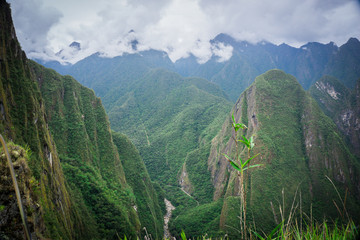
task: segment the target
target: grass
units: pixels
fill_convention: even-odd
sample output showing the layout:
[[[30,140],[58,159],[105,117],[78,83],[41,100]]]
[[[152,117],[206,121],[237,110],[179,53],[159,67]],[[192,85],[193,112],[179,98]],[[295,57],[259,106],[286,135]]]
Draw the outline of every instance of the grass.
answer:
[[[284,228],[285,223],[282,223],[272,232],[268,234],[252,232],[249,239],[272,240],[278,239],[281,240],[291,239],[300,240],[336,240],[340,239],[349,240],[353,240],[358,239],[359,235],[358,228],[354,223],[355,222],[350,221],[346,224],[330,223],[324,220],[324,221],[320,223],[316,222],[311,222],[302,228],[299,225],[296,221],[288,228]],[[221,237],[210,237],[206,234],[201,237],[193,238],[191,239],[202,240],[229,240],[230,238],[225,234]],[[188,239],[185,232],[181,232],[181,239],[183,240]],[[166,240],[171,240],[169,239],[163,239]],[[283,229],[287,229],[286,231]],[[126,237],[123,239],[127,239]]]

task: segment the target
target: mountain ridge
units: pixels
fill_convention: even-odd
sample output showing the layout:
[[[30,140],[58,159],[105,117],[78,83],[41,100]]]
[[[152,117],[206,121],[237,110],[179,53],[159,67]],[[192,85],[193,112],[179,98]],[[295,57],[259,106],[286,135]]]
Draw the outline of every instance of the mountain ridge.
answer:
[[[58,64],[41,62],[40,63],[53,68],[63,74],[69,74],[73,76],[86,86],[94,89],[99,96],[104,96],[105,92],[110,88],[104,89],[98,79],[99,72],[92,76],[88,73],[96,69],[99,71],[110,79],[120,81],[123,77],[118,72],[130,79],[134,80],[142,76],[151,68],[164,68],[171,71],[175,71],[186,77],[201,77],[217,84],[229,95],[232,101],[236,101],[240,93],[248,87],[257,76],[271,69],[278,68],[294,75],[305,89],[308,89],[311,85],[325,74],[337,77],[349,87],[353,87],[360,73],[358,66],[360,62],[360,58],[356,53],[360,51],[360,42],[355,38],[350,38],[348,42],[339,47],[332,42],[325,44],[314,42],[310,42],[298,48],[293,47],[285,44],[277,45],[264,41],[254,44],[244,41],[238,41],[226,34],[220,34],[210,41],[213,43],[220,43],[233,48],[232,53],[232,57],[228,60],[220,63],[215,55],[206,62],[201,64],[197,62],[196,57],[190,54],[189,57],[180,59],[173,63],[165,52],[153,50],[131,54],[124,54],[123,56],[107,59],[101,59],[99,54],[92,55],[73,65],[63,66]],[[121,66],[121,62],[127,61],[127,67],[120,70],[110,69],[103,70],[99,67],[105,60],[111,65]],[[97,63],[89,69],[81,65],[91,59]],[[140,70],[130,72],[129,69],[133,68],[140,65]],[[86,80],[83,79],[86,74]]]
[[[293,76],[278,70],[271,70],[257,77],[254,83],[242,94],[225,121],[222,129],[212,143],[211,154],[208,161],[215,190],[214,199],[224,196],[224,201],[220,221],[220,228],[234,234],[232,228],[238,228],[234,209],[238,209],[238,183],[236,179],[236,172],[231,169],[227,161],[221,154],[224,153],[230,156],[234,150],[234,140],[228,136],[232,134],[231,125],[231,113],[234,113],[235,119],[248,124],[248,129],[242,133],[248,138],[254,136],[256,144],[252,154],[262,153],[252,163],[264,165],[258,169],[250,170],[247,183],[249,210],[253,215],[257,226],[261,226],[267,231],[271,230],[275,223],[272,211],[269,203],[278,199],[282,199],[281,191],[286,191],[284,207],[289,210],[297,191],[301,190],[303,209],[310,209],[311,202],[314,209],[314,218],[325,216],[335,218],[338,214],[336,208],[329,208],[338,198],[330,182],[326,180],[325,175],[329,176],[336,185],[341,194],[344,194],[349,186],[348,204],[352,205],[350,213],[356,219],[356,213],[360,206],[356,203],[360,196],[357,173],[359,169],[359,161],[350,152],[333,121],[322,112],[313,98],[306,92],[302,88]]]

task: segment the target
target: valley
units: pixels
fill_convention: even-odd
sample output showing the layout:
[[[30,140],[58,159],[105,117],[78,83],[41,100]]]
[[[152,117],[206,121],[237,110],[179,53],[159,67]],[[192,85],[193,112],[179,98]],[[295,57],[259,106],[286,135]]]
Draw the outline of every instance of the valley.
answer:
[[[56,61],[30,60],[22,50],[16,36],[9,5],[5,0],[0,0],[0,71],[1,75],[0,96],[0,130],[11,150],[17,170],[32,239],[161,239],[180,238],[183,230],[187,238],[238,239],[242,228],[239,218],[242,192],[238,172],[225,156],[235,157],[237,153],[242,160],[260,154],[250,162],[260,166],[246,171],[244,185],[249,227],[258,233],[269,233],[281,223],[292,221],[306,225],[328,221],[330,226],[334,220],[341,226],[351,223],[359,227],[360,203],[360,40],[351,38],[339,48],[334,43],[324,44],[312,42],[297,48],[285,44],[277,45],[264,41],[256,44],[237,40],[226,34],[218,34],[211,42],[233,47],[232,57],[223,62],[215,54],[206,63],[199,63],[194,55],[172,62],[166,52],[152,49],[108,58],[96,52],[74,64],[63,65]],[[21,239],[24,233],[11,188],[7,187],[10,176],[0,149],[0,220],[0,239]],[[255,140],[250,152],[245,146],[238,148],[233,134],[238,138]],[[246,128],[234,131],[236,121],[245,124]],[[256,238],[249,232],[249,238]]]

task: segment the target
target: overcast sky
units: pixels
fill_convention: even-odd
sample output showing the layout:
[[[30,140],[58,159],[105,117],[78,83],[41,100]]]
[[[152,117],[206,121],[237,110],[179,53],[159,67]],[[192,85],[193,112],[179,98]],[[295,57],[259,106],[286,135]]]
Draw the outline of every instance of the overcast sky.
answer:
[[[19,41],[29,58],[56,59],[55,53],[63,49],[61,56],[64,61],[75,62],[93,53],[98,52],[110,57],[120,55],[125,52],[131,52],[130,41],[135,39],[139,41],[139,51],[151,48],[168,52],[170,58],[174,61],[191,53],[198,57],[199,61],[205,62],[214,54],[220,56],[222,60],[227,60],[231,55],[232,47],[221,45],[213,46],[208,42],[220,33],[226,33],[239,40],[245,40],[254,43],[264,40],[277,44],[285,43],[297,47],[307,43],[315,41],[323,43],[334,42],[339,46],[343,44],[351,37],[360,38],[360,7],[359,0],[102,0],[8,0],[11,5],[14,23]],[[81,43],[81,51],[68,47],[74,41]]]

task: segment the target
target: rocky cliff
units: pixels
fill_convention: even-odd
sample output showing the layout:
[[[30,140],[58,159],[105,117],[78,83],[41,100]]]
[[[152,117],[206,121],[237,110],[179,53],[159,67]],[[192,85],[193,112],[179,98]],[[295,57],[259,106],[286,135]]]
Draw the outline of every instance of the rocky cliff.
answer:
[[[351,90],[346,87],[336,78],[328,76],[325,76],[317,81],[309,90],[311,95],[315,98],[319,105],[328,116],[333,119],[340,131],[344,134],[351,149],[359,158],[360,156],[360,77],[357,82],[356,87]]]
[[[271,70],[256,78],[254,83],[242,94],[231,111],[235,115],[235,119],[248,125],[248,129],[240,133],[247,137],[254,136],[256,144],[252,154],[261,153],[253,162],[263,164],[260,168],[250,170],[246,178],[247,197],[248,207],[257,226],[270,229],[274,226],[280,213],[277,206],[283,203],[288,214],[294,198],[301,202],[302,210],[309,213],[311,207],[314,214],[317,218],[327,217],[335,219],[339,216],[333,201],[341,204],[331,183],[326,177],[327,176],[334,182],[343,197],[348,190],[346,204],[349,213],[356,218],[359,207],[358,200],[360,199],[359,162],[351,153],[336,125],[323,113],[313,98],[303,90],[295,78],[279,70]],[[214,200],[224,196],[224,203],[221,214],[220,225],[223,230],[231,232],[233,228],[238,228],[237,214],[239,207],[239,187],[236,173],[221,154],[233,155],[235,146],[231,126],[231,112],[221,131],[212,141],[211,153],[208,162],[215,188]],[[337,94],[331,91],[333,96]],[[298,198],[301,191],[301,199]]]

